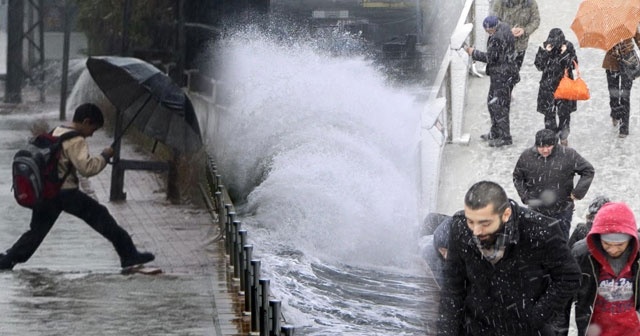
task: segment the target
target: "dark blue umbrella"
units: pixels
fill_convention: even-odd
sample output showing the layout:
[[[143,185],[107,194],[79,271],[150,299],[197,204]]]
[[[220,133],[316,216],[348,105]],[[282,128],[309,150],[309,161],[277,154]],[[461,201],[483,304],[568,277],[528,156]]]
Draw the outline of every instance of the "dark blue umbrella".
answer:
[[[122,113],[123,121],[127,126],[123,129],[122,134],[131,124],[143,133],[165,144],[182,152],[192,152],[201,148],[202,140],[198,122],[193,106],[184,91],[180,88],[166,75],[154,66],[137,58],[125,57],[106,56],[102,57],[90,57],[86,64],[91,75],[97,85],[116,108]]]

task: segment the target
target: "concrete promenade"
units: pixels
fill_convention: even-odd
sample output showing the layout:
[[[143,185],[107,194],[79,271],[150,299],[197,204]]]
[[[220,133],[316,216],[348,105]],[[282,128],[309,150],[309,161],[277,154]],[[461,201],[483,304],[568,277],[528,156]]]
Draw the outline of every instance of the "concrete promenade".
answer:
[[[83,189],[108,207],[121,226],[128,230],[139,249],[154,252],[157,259],[150,264],[163,268],[162,275],[121,275],[118,258],[111,245],[81,221],[64,213],[34,256],[27,263],[17,265],[14,270],[0,273],[0,335],[247,335],[247,318],[242,319],[237,292],[232,281],[228,281],[223,245],[212,240],[217,234],[217,225],[206,210],[192,205],[172,205],[166,199],[166,187],[161,174],[142,171],[126,171],[124,191],[128,200],[121,202],[109,202],[111,166],[105,171],[82,184]],[[11,159],[16,150],[29,136],[29,126],[34,119],[46,118],[51,126],[58,125],[56,104],[27,103],[16,107],[0,106],[0,143],[0,251],[8,248],[28,227],[30,211],[17,205],[13,199],[11,188]],[[88,139],[91,153],[98,153],[112,141],[103,129]],[[121,158],[146,160],[145,151],[124,140]]]

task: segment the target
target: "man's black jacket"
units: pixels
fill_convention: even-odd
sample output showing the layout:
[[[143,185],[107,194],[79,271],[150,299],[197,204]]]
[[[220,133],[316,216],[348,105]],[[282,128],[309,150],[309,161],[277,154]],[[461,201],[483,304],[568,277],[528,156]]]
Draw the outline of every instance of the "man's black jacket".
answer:
[[[504,257],[494,265],[483,258],[466,223],[466,219],[462,210],[455,215],[451,230],[448,254],[444,269],[444,284],[440,304],[440,317],[438,321],[438,335],[458,336],[463,335],[537,335],[545,335],[543,331],[549,329],[547,323],[554,314],[561,313],[565,304],[570,300],[579,286],[580,270],[569,249],[560,229],[558,221],[522,207],[511,201],[512,215],[506,225],[512,225],[512,239],[507,242]]]

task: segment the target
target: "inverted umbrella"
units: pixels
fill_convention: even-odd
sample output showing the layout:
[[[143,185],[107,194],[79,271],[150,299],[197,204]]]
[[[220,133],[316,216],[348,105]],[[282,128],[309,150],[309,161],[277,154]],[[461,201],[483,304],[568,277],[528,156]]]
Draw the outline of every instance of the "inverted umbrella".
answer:
[[[137,58],[106,56],[104,57],[90,57],[86,64],[89,72],[97,85],[111,102],[122,114],[123,121],[127,126],[122,130],[122,134],[131,124],[145,134],[161,142],[182,152],[192,152],[197,150],[203,145],[198,122],[192,104],[184,92],[166,75],[152,65]]]
[[[610,49],[618,43],[635,35],[638,24],[640,21],[640,0],[585,0],[580,5],[573,22],[571,28],[577,36],[580,47],[587,47],[601,49],[606,51]]]

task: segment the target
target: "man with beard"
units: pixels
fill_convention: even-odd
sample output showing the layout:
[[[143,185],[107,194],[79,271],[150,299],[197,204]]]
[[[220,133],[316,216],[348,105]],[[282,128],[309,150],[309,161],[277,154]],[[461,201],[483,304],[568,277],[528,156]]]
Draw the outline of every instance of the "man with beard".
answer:
[[[440,311],[438,323],[438,335],[493,335],[497,336],[556,335],[557,320],[562,318],[564,305],[573,295],[580,285],[580,271],[555,220],[538,214],[517,204],[508,198],[503,188],[494,182],[482,181],[473,185],[466,194],[464,210],[455,213],[449,238],[449,247],[444,269],[444,285],[440,301]]]

